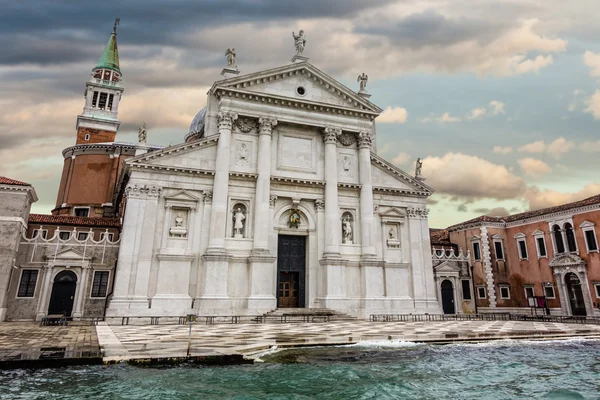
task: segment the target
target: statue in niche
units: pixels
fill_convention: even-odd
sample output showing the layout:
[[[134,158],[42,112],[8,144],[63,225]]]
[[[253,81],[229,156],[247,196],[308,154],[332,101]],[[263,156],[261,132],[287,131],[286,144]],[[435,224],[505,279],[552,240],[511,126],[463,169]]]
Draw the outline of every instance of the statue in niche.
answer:
[[[346,244],[351,244],[353,243],[352,238],[352,229],[350,217],[347,215],[343,218],[342,223],[343,243]]]
[[[290,209],[290,212],[288,222],[288,226],[291,228],[298,228],[301,222],[301,220],[300,213],[298,209]]]
[[[147,128],[145,123],[143,123],[143,125],[139,128],[138,133],[138,142],[141,144],[146,144],[147,136]]]
[[[238,238],[242,238],[243,236],[243,230],[244,226],[243,222],[246,218],[242,211],[243,210],[239,207],[238,207],[234,214],[234,237]]]
[[[227,59],[227,63],[229,68],[236,68],[235,65],[235,61],[236,55],[235,48],[228,48],[225,53],[225,55]]]
[[[360,92],[362,92],[366,91],[366,87],[368,80],[368,75],[367,75],[363,72],[362,74],[357,77],[357,82],[359,83],[360,87]]]
[[[390,228],[388,232],[388,236],[387,243],[388,247],[393,248],[399,248],[400,246],[400,241],[397,236],[397,232],[395,227],[390,227]]]
[[[184,211],[177,212],[173,221],[173,224],[169,230],[169,233],[171,237],[185,238],[187,235],[187,230],[183,223],[185,222],[184,213],[188,214]]]
[[[301,55],[303,52],[306,42],[306,40],[305,35],[303,30],[300,30],[298,35],[296,35],[293,31],[293,36],[295,44],[296,52],[297,55]]]
[[[175,220],[175,227],[182,227],[183,225],[183,218],[181,213],[177,213]]]
[[[394,229],[395,228],[390,228],[389,233],[389,239],[396,239],[396,233]]]

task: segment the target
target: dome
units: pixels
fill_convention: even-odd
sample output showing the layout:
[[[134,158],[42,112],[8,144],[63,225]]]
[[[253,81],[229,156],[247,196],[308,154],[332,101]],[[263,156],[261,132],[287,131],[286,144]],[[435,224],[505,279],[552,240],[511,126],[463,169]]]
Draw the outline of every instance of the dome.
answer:
[[[196,140],[204,136],[205,118],[207,109],[204,107],[199,111],[193,119],[190,126],[188,134],[185,137],[185,142]]]

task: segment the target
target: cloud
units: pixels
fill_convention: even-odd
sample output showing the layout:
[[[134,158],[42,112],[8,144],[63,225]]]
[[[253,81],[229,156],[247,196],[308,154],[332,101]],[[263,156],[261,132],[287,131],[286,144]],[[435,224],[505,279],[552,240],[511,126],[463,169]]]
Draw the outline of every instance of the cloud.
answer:
[[[526,175],[529,175],[534,177],[538,177],[551,172],[552,170],[546,163],[540,160],[534,159],[529,157],[517,161],[521,167]]]
[[[509,211],[504,207],[496,207],[494,208],[479,208],[472,210],[476,213],[490,216],[503,217],[510,215]]]
[[[435,188],[438,193],[450,195],[460,199],[468,200],[484,198],[491,198],[500,200],[511,199],[522,196],[526,188],[523,179],[512,174],[505,166],[493,163],[478,157],[459,153],[448,153],[441,157],[428,157],[423,160],[423,172],[428,184]]]
[[[600,152],[600,140],[596,141],[587,141],[583,142],[580,146],[580,150],[586,152],[592,153],[593,152]]]
[[[478,119],[483,117],[486,115],[487,111],[485,108],[476,108],[471,111],[471,112],[466,118],[469,120]]]
[[[596,90],[594,94],[591,96],[587,98],[586,103],[587,107],[584,111],[584,112],[592,114],[594,118],[596,120],[600,119],[600,90]]]
[[[569,103],[568,110],[568,111],[572,112],[576,110],[576,104],[572,103],[570,105]]]
[[[392,159],[392,163],[398,166],[405,166],[409,164],[412,159],[412,157],[408,154],[404,152],[400,152]]]
[[[545,141],[536,141],[523,146],[518,149],[519,152],[536,153],[542,153],[546,151],[546,146],[544,142]]]
[[[402,124],[407,121],[408,114],[406,109],[401,107],[387,107],[383,112],[377,119],[377,122],[386,123],[395,123]]]
[[[426,123],[436,121],[442,123],[455,123],[460,122],[463,120],[461,118],[456,116],[452,116],[449,112],[446,112],[441,115],[437,117],[426,117],[421,119],[420,122],[422,123]]]
[[[519,62],[514,66],[515,74],[519,75],[528,73],[533,72],[539,72],[539,70],[553,63],[553,59],[552,55],[543,56],[539,55],[533,59],[526,59]],[[521,59],[520,55],[515,58]]]
[[[576,145],[573,141],[569,141],[562,137],[559,137],[547,146],[547,152],[557,159],[562,157],[563,154],[575,149]]]
[[[493,115],[505,114],[504,108],[505,104],[499,101],[494,100],[489,103],[489,107],[491,108],[490,114]]]
[[[494,153],[501,154],[507,154],[512,152],[514,148],[510,147],[494,146],[493,151]]]
[[[535,210],[543,208],[552,207],[568,203],[577,201],[596,195],[600,193],[600,183],[593,183],[585,186],[582,190],[572,193],[565,193],[552,190],[541,190],[536,187],[532,187],[528,188],[524,196],[531,210]]]
[[[584,52],[584,64],[590,68],[590,75],[594,77],[600,77],[600,53],[598,54],[592,52],[588,50]]]
[[[457,207],[457,211],[460,212],[467,212],[468,210],[466,204],[461,204]]]

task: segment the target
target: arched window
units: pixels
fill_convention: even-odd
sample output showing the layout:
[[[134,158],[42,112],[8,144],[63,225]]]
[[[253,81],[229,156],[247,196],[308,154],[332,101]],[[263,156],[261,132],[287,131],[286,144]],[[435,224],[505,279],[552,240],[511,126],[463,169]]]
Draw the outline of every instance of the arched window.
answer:
[[[563,253],[565,252],[565,248],[560,227],[558,225],[554,225],[553,227],[553,231],[555,240],[556,249],[557,253]]]
[[[573,228],[571,224],[569,223],[565,223],[564,227],[566,234],[567,244],[568,250],[569,252],[573,252],[577,251],[576,243]]]

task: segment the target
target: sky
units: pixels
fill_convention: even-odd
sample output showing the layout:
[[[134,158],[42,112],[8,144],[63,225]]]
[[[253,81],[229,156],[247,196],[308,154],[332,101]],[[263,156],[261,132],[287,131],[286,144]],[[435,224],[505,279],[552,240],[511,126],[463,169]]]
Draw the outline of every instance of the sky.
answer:
[[[137,128],[146,122],[150,144],[180,144],[195,114],[206,104],[206,93],[226,64],[225,49],[235,47],[241,74],[288,64],[295,51],[291,32],[303,29],[308,37],[304,54],[315,66],[357,91],[356,77],[364,71],[370,78],[366,89],[372,94],[371,101],[385,110],[377,120],[377,153],[411,174],[417,157],[423,158],[423,176],[436,193],[428,199],[431,227],[444,227],[484,214],[500,216],[574,201],[600,193],[599,163],[600,139],[600,3],[596,0],[367,0],[204,0],[50,1],[20,2],[0,0],[0,174],[33,184],[39,197],[31,212],[48,213],[54,207],[63,160],[61,150],[74,144],[76,116],[83,110],[85,82],[107,43],[115,17],[120,17],[118,43],[125,90],[119,109],[120,129],[116,140],[136,142]]]

